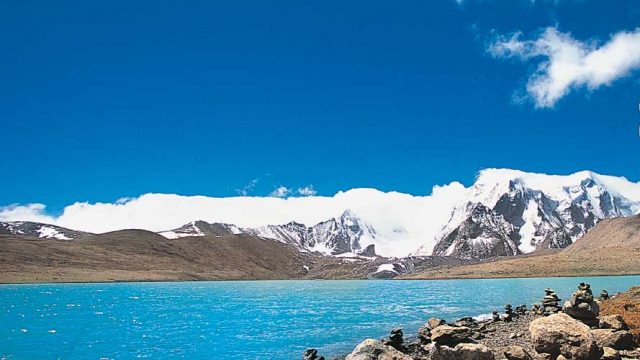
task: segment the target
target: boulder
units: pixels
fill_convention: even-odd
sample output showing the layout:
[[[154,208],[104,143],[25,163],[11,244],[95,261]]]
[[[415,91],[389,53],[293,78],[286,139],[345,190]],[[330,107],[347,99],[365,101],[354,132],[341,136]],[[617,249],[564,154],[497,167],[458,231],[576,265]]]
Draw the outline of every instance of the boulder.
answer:
[[[428,329],[433,329],[441,325],[445,325],[446,323],[445,321],[439,318],[437,318],[433,317],[428,320],[426,326],[427,324]]]
[[[553,357],[557,357],[562,355],[573,360],[594,360],[599,359],[602,354],[601,349],[597,346],[596,340],[589,327],[565,314],[560,313],[540,318],[532,321],[529,327],[532,342],[537,352],[549,354]]]
[[[471,338],[472,333],[468,327],[455,327],[447,325],[441,325],[431,330],[431,340],[441,345],[454,346],[460,343],[473,342]]]
[[[411,357],[400,352],[389,346],[387,346],[378,341],[371,339],[367,339],[358,345],[350,354],[346,356],[345,360],[412,360]]]
[[[503,352],[506,359],[509,360],[533,360],[532,356],[525,350],[522,347],[513,345],[506,348],[505,348]]]
[[[591,331],[595,338],[598,346],[603,347],[609,347],[618,350],[629,350],[635,347],[633,336],[630,332],[624,330],[602,329],[595,329]]]
[[[599,323],[599,327],[603,329],[624,330],[629,330],[628,326],[624,320],[621,315],[609,315],[600,317]]]

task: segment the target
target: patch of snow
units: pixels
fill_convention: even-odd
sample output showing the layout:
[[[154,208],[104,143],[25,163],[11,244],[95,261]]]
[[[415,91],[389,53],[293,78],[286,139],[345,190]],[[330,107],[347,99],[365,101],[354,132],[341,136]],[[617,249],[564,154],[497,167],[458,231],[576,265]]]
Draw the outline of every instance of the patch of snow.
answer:
[[[391,272],[398,273],[395,269],[395,268],[394,264],[380,264],[377,269],[374,273],[379,273],[385,271]]]
[[[49,226],[42,226],[37,230],[38,236],[38,237],[42,238],[46,238],[64,240],[70,240],[72,239],[68,237],[54,228]]]

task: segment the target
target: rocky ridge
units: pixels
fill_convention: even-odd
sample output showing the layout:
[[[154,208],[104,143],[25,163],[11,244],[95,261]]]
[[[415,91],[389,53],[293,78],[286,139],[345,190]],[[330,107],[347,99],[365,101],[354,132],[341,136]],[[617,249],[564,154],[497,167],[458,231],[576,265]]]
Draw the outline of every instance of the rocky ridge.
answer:
[[[444,255],[477,259],[495,256],[509,256],[529,253],[542,249],[567,247],[583,236],[602,219],[630,216],[639,213],[638,203],[626,197],[609,185],[603,177],[587,171],[560,178],[549,177],[510,170],[492,169],[481,173],[467,197],[455,207],[448,222],[436,237],[436,244],[432,253],[436,255]],[[428,253],[428,249],[419,249],[416,254]]]

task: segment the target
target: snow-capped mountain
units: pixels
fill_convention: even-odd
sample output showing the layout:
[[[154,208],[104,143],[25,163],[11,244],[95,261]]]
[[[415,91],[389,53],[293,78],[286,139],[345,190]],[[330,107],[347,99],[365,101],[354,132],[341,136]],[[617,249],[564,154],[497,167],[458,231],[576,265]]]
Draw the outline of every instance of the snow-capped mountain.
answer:
[[[71,240],[90,233],[77,231],[53,225],[39,223],[26,221],[14,221],[12,222],[0,222],[0,234],[19,235],[41,238],[64,240]]]
[[[373,246],[376,235],[375,230],[349,210],[345,211],[339,218],[333,218],[310,227],[298,223],[292,222],[285,225],[270,225],[252,229],[244,229],[248,233],[257,236],[274,239],[283,242],[292,244],[307,251],[318,252],[329,255],[350,254],[357,254],[366,250],[370,255],[373,251]]]
[[[293,245],[302,251],[318,252],[328,255],[337,255],[348,254],[368,256],[375,256],[374,240],[376,236],[375,230],[350,211],[346,210],[340,217],[330,219],[309,227],[303,224],[292,222],[282,225],[269,225],[253,228],[240,228],[234,225],[218,223],[209,223],[202,221],[196,221],[185,225],[175,230],[159,232],[164,236],[171,239],[189,236],[201,236],[210,235],[219,236],[244,233]]]
[[[159,234],[169,239],[173,239],[190,236],[203,236],[208,235],[219,236],[243,233],[237,226],[229,224],[219,223],[208,223],[204,221],[194,221],[174,230],[158,232]]]
[[[529,253],[542,248],[564,248],[580,238],[601,219],[630,216],[640,212],[640,202],[624,189],[619,187],[619,178],[605,177],[586,171],[567,176],[552,176],[500,169],[490,169],[482,172],[463,201],[455,206],[449,221],[436,236],[436,244],[431,253],[427,248],[420,248],[415,254],[449,255],[464,258],[481,258]]]
[[[186,224],[173,230],[158,232],[166,238],[174,239],[188,236],[223,235],[244,233],[293,245],[301,251],[343,256],[358,255],[392,257],[443,255],[472,259],[528,253],[545,248],[563,248],[578,240],[602,219],[640,214],[640,183],[633,183],[622,177],[605,176],[586,171],[564,176],[529,173],[505,169],[488,169],[480,172],[473,185],[468,186],[455,182],[442,186],[435,186],[430,194],[421,196],[366,188],[354,189],[328,196],[278,198],[268,197],[227,197],[183,196],[168,194],[148,194],[117,204],[82,204],[68,207],[60,217],[50,219],[51,224],[97,233],[127,229],[142,229],[156,232]],[[55,238],[75,238],[79,232],[44,224],[16,226],[24,222],[4,223],[0,228],[0,232]],[[14,216],[6,209],[0,212],[2,221],[19,220],[25,212],[18,212]],[[43,215],[35,212],[31,218]]]

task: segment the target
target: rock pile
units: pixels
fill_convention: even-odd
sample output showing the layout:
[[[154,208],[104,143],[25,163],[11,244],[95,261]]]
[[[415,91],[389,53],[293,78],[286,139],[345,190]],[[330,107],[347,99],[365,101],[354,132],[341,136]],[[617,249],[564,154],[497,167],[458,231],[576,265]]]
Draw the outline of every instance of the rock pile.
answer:
[[[514,316],[516,316],[513,312],[512,305],[510,304],[506,304],[504,308],[505,312],[503,316],[502,317],[502,321],[506,322],[510,322],[512,321]]]
[[[493,311],[492,314],[492,322],[497,322],[501,320],[498,311]]]
[[[404,345],[403,332],[401,328],[395,328],[391,330],[389,340],[383,342],[384,345],[390,346],[395,349],[399,351],[403,351],[405,350]]]
[[[418,340],[423,344],[427,344],[431,342],[431,330],[438,326],[446,324],[444,320],[435,317],[429,319],[426,324],[421,327],[418,331]]]
[[[552,289],[548,288],[543,291],[545,291],[545,295],[542,301],[542,315],[547,316],[557,313],[563,309],[558,305],[561,300],[555,292]]]
[[[564,303],[563,311],[570,316],[581,321],[590,326],[598,326],[599,305],[594,300],[593,294],[589,284],[584,283],[580,283],[577,291],[574,292],[569,300]]]
[[[602,301],[608,300],[610,297],[607,291],[608,290],[602,290],[599,297],[599,300]]]
[[[530,314],[536,316],[543,315],[544,311],[544,308],[538,303],[534,303],[530,311]]]
[[[598,305],[594,300],[589,284],[581,283],[577,290],[561,309],[558,305],[560,300],[554,290],[546,289],[542,305],[536,304],[528,312],[525,305],[516,306],[515,312],[510,303],[505,305],[505,312],[502,316],[497,311],[493,311],[493,319],[479,320],[469,317],[462,318],[448,325],[443,319],[431,318],[419,331],[417,339],[405,342],[401,328],[392,329],[389,339],[379,341],[367,339],[343,360],[493,360],[497,358],[511,360],[607,360],[640,359],[640,346],[634,338],[621,315],[602,316],[598,319]],[[303,360],[324,360],[315,349],[309,349],[304,353]],[[542,317],[535,315],[548,315]]]

